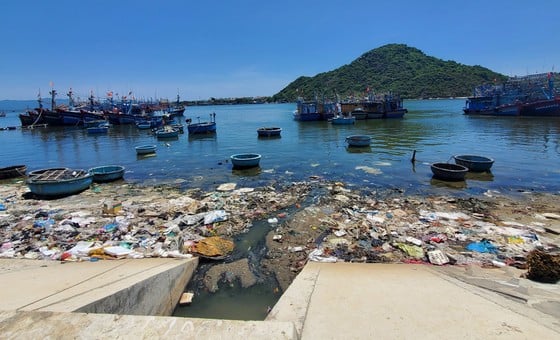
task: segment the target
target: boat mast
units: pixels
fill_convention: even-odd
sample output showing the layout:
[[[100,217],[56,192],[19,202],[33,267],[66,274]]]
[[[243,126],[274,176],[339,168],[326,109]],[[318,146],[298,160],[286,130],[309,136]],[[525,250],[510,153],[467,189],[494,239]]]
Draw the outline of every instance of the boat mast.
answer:
[[[55,105],[56,107],[55,99],[57,92],[52,87],[51,90],[49,93],[51,96],[51,110],[54,111],[55,111]]]

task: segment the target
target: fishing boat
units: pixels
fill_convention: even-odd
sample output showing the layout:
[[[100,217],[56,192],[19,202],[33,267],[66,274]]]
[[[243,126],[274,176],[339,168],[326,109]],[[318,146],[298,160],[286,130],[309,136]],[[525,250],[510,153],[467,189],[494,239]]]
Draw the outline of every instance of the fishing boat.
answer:
[[[105,166],[102,166],[91,168],[88,171],[93,174],[93,181],[98,183],[116,181],[114,180],[122,179],[124,174],[125,169],[123,166],[115,165],[109,165]]]
[[[210,121],[206,122],[200,122],[200,117],[196,117],[198,118],[198,123],[190,123],[187,125],[188,133],[191,134],[201,134],[212,133],[216,132],[216,130],[215,113],[211,113],[213,114],[210,114]]]
[[[34,175],[28,178],[27,183],[28,187],[32,193],[39,196],[52,197],[59,197],[66,196],[78,193],[86,189],[91,185],[93,178],[93,174],[83,169],[51,168],[51,169],[34,170]]]
[[[15,166],[3,167],[5,168],[0,168],[0,179],[8,179],[17,177],[21,177],[26,175],[27,168],[26,165],[13,165]]]
[[[261,160],[261,156],[260,154],[250,153],[244,153],[240,154],[235,154],[230,157],[234,168],[235,169],[250,168],[259,166],[260,158]]]
[[[406,108],[403,107],[403,101],[400,96],[401,95],[391,93],[379,94],[370,93],[369,88],[366,90],[368,94],[366,98],[362,100],[354,100],[341,102],[339,103],[341,114],[350,114],[358,119],[402,118],[408,112]]]
[[[489,171],[494,163],[493,159],[487,157],[474,155],[456,155],[454,157],[455,163],[463,166],[468,168],[471,172],[482,172]]]
[[[350,125],[355,123],[356,119],[357,118],[353,116],[349,116],[339,115],[329,120],[333,125]]]
[[[560,97],[558,92],[554,86],[554,79],[557,74],[550,72],[517,77],[510,77],[503,84],[487,85],[481,85],[474,88],[473,95],[468,98],[463,109],[464,114],[469,115],[512,116],[533,116],[538,117],[547,116],[560,117]]]
[[[300,97],[297,102],[296,110],[294,113],[294,120],[299,121],[326,121],[333,118],[337,111],[337,107],[336,103],[327,101],[319,102],[318,100],[310,101],[304,101]]]
[[[449,181],[460,181],[464,180],[467,172],[468,172],[468,168],[464,166],[458,164],[446,163],[434,163],[430,165],[434,177],[442,180]]]
[[[271,137],[280,136],[282,129],[279,127],[262,127],[257,129],[258,137]]]
[[[346,138],[346,142],[347,142],[349,146],[356,147],[363,147],[370,146],[371,141],[371,137],[366,135],[352,135],[347,137]]]
[[[164,127],[155,131],[155,134],[157,138],[177,138],[179,134],[179,130],[176,129],[171,127],[172,126],[164,126]]]
[[[156,145],[142,145],[135,147],[135,148],[137,155],[141,155],[152,154],[156,152]]]

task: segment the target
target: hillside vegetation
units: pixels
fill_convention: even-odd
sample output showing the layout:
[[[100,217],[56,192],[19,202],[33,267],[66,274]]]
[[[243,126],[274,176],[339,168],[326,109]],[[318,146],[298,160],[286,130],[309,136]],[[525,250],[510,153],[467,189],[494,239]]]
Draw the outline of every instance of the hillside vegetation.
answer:
[[[272,97],[276,101],[293,101],[300,96],[309,100],[316,96],[335,99],[336,94],[342,99],[352,96],[363,96],[367,88],[376,93],[381,93],[391,91],[399,94],[404,98],[455,97],[472,95],[473,87],[484,83],[503,82],[507,77],[480,66],[469,66],[428,56],[418,49],[402,44],[390,44],[372,50],[364,54],[349,64],[328,72],[320,73],[313,77],[300,77]]]

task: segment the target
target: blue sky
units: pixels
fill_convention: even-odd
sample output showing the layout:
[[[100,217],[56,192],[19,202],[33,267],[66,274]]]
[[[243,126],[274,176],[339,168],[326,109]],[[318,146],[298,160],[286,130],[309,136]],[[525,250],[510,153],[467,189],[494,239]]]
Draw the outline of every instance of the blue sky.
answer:
[[[178,91],[183,99],[194,100],[221,97],[268,96],[278,92],[299,76],[311,76],[337,68],[354,60],[367,51],[389,43],[403,43],[421,50],[428,55],[469,65],[480,65],[507,75],[521,75],[538,72],[560,71],[560,0],[517,1],[487,0],[453,1],[449,0],[393,1],[355,0],[336,1],[294,0],[270,1],[243,0],[229,1],[132,0],[128,1],[110,0],[20,0],[0,2],[0,99],[34,99],[39,89],[44,97],[48,96],[51,82],[62,96],[71,87],[78,96],[85,97],[92,91],[100,97],[110,90],[121,95],[131,91],[138,97],[174,98]]]

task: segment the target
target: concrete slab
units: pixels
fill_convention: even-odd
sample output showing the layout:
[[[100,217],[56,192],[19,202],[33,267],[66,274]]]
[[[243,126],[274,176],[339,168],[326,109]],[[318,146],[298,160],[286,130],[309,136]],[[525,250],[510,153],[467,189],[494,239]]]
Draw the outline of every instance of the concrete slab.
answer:
[[[531,309],[531,318],[522,313],[530,309],[514,301],[439,273],[430,266],[393,264],[321,263],[308,263],[271,312],[267,321],[290,321],[294,322],[302,339],[328,339],[341,338],[362,339],[381,338],[385,339],[420,338],[424,339],[489,338],[503,337],[508,339],[545,338],[560,338],[560,327],[556,324],[550,324],[550,318],[539,319],[537,310]]]
[[[222,339],[226,340],[241,339],[297,339],[297,335],[294,325],[289,322],[246,321],[226,320],[195,319],[171,317],[100,314],[67,313],[45,312],[0,312],[0,334],[2,339],[197,339]]]
[[[153,258],[151,259],[136,259],[108,260],[93,262],[68,262],[0,259],[0,298],[2,310],[37,311],[115,313],[141,315],[170,315],[198,264],[198,258],[188,259]]]

